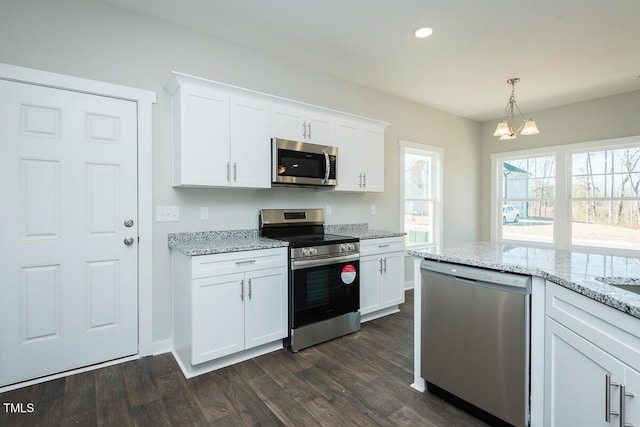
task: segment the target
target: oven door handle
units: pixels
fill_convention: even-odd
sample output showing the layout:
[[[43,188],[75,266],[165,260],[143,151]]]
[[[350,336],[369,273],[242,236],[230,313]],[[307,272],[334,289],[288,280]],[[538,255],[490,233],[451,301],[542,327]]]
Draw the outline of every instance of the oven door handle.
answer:
[[[356,261],[360,259],[359,253],[354,253],[356,254],[342,255],[338,256],[317,258],[313,259],[295,260],[291,260],[291,270],[297,270],[310,267],[328,265],[341,263],[343,262]]]

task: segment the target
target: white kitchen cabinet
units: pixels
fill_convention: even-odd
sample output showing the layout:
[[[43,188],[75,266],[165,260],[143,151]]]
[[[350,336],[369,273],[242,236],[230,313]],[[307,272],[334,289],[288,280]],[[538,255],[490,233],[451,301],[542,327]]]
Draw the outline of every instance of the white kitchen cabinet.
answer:
[[[271,121],[272,126],[271,133],[272,137],[296,141],[308,142],[323,145],[333,146],[335,139],[335,117],[309,110],[276,104],[272,106]]]
[[[286,248],[271,249],[189,257],[179,253],[173,252],[174,332],[174,353],[185,375],[189,377],[238,362],[282,347],[282,338],[287,337],[287,309],[288,305],[287,288],[287,255]]]
[[[172,109],[173,171],[173,187],[204,187],[265,188],[271,187],[271,137],[339,147],[336,191],[384,192],[384,131],[387,123],[298,102],[176,72],[172,72],[164,88],[171,94]]]
[[[264,101],[245,96],[234,95],[230,99],[230,142],[229,173],[228,184],[233,187],[256,188],[271,188],[271,169],[270,120],[270,105]]]
[[[632,424],[640,426],[640,375],[637,370],[640,365],[640,320],[627,315],[553,283],[547,282],[546,290],[545,361],[545,400],[544,404],[545,426],[559,426],[576,425],[603,426]],[[632,393],[638,398],[621,394],[623,386],[626,394]],[[610,384],[607,396],[607,380]]]
[[[384,127],[367,124],[353,120],[351,121],[337,121],[336,126],[336,144],[339,150],[337,174],[338,178],[337,191],[384,192]]]
[[[394,237],[390,238],[360,240],[360,269],[361,273],[360,282],[360,306],[361,320],[365,322],[398,311],[398,304],[404,303],[404,237]]]
[[[270,188],[270,145],[269,141],[270,129],[270,105],[259,96],[252,96],[239,93],[223,85],[215,85],[174,75],[167,84],[167,88],[172,94],[173,136],[173,186],[231,187]]]

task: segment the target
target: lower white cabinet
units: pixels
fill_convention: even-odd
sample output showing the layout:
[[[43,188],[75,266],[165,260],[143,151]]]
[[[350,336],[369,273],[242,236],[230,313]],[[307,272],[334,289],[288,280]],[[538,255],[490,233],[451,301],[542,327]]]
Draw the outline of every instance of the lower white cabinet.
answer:
[[[187,257],[181,254],[174,254],[174,352],[187,377],[234,363],[258,355],[251,349],[258,349],[261,354],[282,347],[282,340],[287,334],[287,258],[286,247],[224,254]]]
[[[360,311],[363,322],[398,311],[397,305],[404,302],[404,237],[394,237],[390,238],[360,240],[360,269],[361,273],[360,282]]]
[[[546,288],[545,363],[545,426],[609,426],[640,425],[640,338],[640,320],[611,308],[548,281]]]

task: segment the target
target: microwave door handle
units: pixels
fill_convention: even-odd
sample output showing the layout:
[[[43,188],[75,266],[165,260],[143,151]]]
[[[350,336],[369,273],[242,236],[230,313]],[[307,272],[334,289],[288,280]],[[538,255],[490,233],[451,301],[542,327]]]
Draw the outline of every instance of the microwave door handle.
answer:
[[[325,184],[327,183],[329,178],[330,172],[330,160],[329,155],[323,148],[322,153],[325,158],[325,174],[323,182]]]

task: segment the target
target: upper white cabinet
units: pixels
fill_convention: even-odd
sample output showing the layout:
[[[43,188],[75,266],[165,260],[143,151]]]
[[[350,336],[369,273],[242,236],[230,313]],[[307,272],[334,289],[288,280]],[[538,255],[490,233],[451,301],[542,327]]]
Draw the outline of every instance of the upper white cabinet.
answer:
[[[363,192],[384,192],[384,126],[352,120],[345,121],[343,120],[336,123],[336,144],[339,150],[337,174],[338,178],[337,191]]]
[[[274,137],[296,141],[301,141],[314,143],[322,145],[334,145],[335,137],[335,118],[330,116],[307,110],[292,108],[289,106],[277,105],[273,105],[271,112],[271,125],[272,123],[271,135]]]
[[[248,97],[235,95],[230,97],[230,140],[229,175],[228,181],[231,186],[255,188],[261,188],[270,187],[271,150],[269,137],[270,121],[270,107],[266,102]]]
[[[338,184],[335,190],[383,192],[384,186],[384,130],[388,123],[356,116],[179,73],[173,72],[164,87],[171,94],[173,125],[173,186],[267,188],[271,186],[271,137],[338,147]]]
[[[261,188],[270,187],[270,105],[258,96],[249,96],[224,86],[216,86],[173,75],[166,87],[172,94],[173,134],[173,186],[238,187]]]

